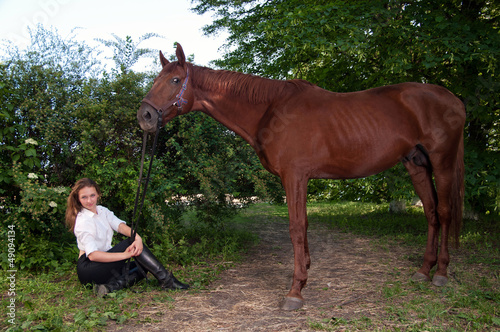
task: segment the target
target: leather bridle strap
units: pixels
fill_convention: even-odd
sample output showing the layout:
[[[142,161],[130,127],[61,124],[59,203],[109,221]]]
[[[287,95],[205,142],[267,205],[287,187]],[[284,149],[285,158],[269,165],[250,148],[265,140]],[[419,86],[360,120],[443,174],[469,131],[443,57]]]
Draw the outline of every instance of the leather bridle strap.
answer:
[[[175,98],[167,102],[164,107],[159,107],[147,98],[143,98],[142,102],[147,104],[160,113],[165,113],[170,107],[175,106],[177,107],[177,115],[180,115],[183,110],[183,105],[188,103],[188,101],[182,97],[187,88],[187,85],[189,81],[189,68],[186,71],[186,77],[179,92],[175,97]]]

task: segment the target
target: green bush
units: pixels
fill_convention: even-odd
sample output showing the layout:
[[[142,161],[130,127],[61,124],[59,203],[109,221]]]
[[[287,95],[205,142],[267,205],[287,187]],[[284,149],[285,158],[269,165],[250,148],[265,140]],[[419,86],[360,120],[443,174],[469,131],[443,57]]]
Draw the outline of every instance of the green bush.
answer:
[[[2,232],[0,240],[5,249],[8,238],[6,232],[11,229],[15,231],[16,267],[23,269],[40,270],[50,267],[56,267],[61,263],[76,261],[77,251],[68,244],[75,241],[68,232],[64,224],[64,217],[66,205],[66,199],[69,193],[69,189],[64,187],[50,187],[35,173],[26,173],[21,170],[21,164],[15,163],[13,167],[13,186],[19,188],[19,198],[15,197],[6,198],[4,207],[5,217],[2,222]],[[0,264],[5,270],[9,263],[7,254],[5,252],[0,255]]]

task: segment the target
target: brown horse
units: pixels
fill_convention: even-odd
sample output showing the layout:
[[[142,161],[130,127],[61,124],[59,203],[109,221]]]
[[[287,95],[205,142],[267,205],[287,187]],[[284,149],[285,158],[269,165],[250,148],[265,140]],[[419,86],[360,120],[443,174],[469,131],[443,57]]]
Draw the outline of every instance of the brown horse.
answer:
[[[430,280],[430,269],[438,265],[432,281],[437,287],[447,283],[447,267],[449,263],[448,238],[450,232],[457,244],[461,221],[464,189],[463,134],[465,111],[463,103],[445,88],[429,84],[406,83],[350,93],[336,93],[327,91],[305,81],[297,80],[285,81],[273,80],[240,73],[199,67],[187,62],[181,46],[177,44],[177,62],[168,62],[160,51],[160,59],[163,67],[137,113],[140,128],[149,132],[156,132],[158,120],[163,126],[175,116],[193,111],[203,111],[242,137],[254,148],[264,167],[270,172],[280,177],[286,193],[289,215],[289,231],[294,250],[294,267],[293,284],[281,308],[288,310],[300,308],[303,304],[302,289],[306,284],[310,259],[307,237],[308,223],[306,209],[307,183],[310,178],[346,179],[364,177],[378,173],[402,162],[410,174],[414,187],[422,202],[428,223],[428,236],[423,265],[413,277],[417,280]]]

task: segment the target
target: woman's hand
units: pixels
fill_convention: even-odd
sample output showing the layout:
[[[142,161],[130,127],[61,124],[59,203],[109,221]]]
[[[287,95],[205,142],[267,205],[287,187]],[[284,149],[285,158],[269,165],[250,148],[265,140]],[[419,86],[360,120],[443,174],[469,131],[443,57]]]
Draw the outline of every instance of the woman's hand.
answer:
[[[132,256],[138,256],[142,253],[143,249],[143,245],[142,238],[137,234],[136,233],[135,241],[127,248],[127,252],[131,253]]]
[[[127,248],[126,252],[130,253],[133,256],[138,256],[142,253],[143,249],[143,244],[142,239],[137,233],[135,236],[135,241]],[[126,236],[131,237],[132,233],[131,228],[124,223],[121,223],[118,228],[118,232]]]

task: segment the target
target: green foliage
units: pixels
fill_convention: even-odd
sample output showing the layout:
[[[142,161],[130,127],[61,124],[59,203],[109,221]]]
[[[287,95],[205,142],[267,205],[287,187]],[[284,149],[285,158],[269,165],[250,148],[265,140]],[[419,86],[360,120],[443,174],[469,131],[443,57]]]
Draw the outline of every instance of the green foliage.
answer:
[[[411,201],[415,194],[407,172],[401,163],[392,168],[376,175],[367,178],[342,180],[332,180],[316,179],[310,180],[308,188],[308,198],[312,200],[323,201],[355,201],[380,203],[389,202],[393,200],[402,200]]]
[[[0,161],[0,195],[8,194],[11,198],[14,193],[10,191],[13,183],[13,172],[12,165],[14,162],[21,163],[23,172],[30,172],[41,166],[40,161],[37,156],[36,148],[39,142],[27,136],[27,128],[20,123],[18,116],[15,111],[15,104],[19,102],[18,95],[14,94],[7,82],[4,79],[6,70],[5,66],[0,64],[0,71],[1,75],[0,84]]]
[[[228,218],[224,223],[220,222],[217,228],[212,223],[202,223],[195,218],[186,221],[187,225],[183,225],[182,237],[177,239],[170,235],[165,233],[161,243],[155,244],[152,247],[154,251],[162,261],[180,264],[184,266],[189,266],[203,264],[214,260],[231,261],[239,260],[239,254],[252,243],[256,241],[255,236],[243,231],[237,231],[230,226],[227,222]]]
[[[278,178],[265,171],[256,156],[252,148],[242,139],[211,118],[201,113],[191,113],[177,118],[167,124],[166,133],[168,139],[165,143],[165,150],[161,161],[168,173],[167,181],[182,181],[171,184],[177,188],[177,194],[187,196],[192,199],[201,221],[224,219],[226,214],[231,215],[234,206],[231,202],[232,198],[240,199],[242,203],[246,204],[251,196],[258,196],[263,199],[276,200],[284,195]]]
[[[23,51],[13,47],[7,49],[8,56],[1,67],[2,73],[0,95],[2,99],[2,122],[6,125],[2,130],[1,184],[3,224],[16,226],[16,246],[19,251],[17,262],[20,268],[42,269],[76,259],[74,236],[68,232],[64,225],[64,216],[69,188],[79,177],[93,176],[100,181],[110,207],[122,212],[121,218],[131,214],[131,208],[123,208],[133,202],[139,165],[135,162],[139,153],[140,135],[135,116],[136,111],[147,87],[144,82],[148,75],[129,72],[120,74],[97,76],[98,63],[93,60],[96,51],[76,42],[71,38],[63,39],[54,32],[39,27],[32,35],[32,45]],[[6,257],[2,257],[2,266],[6,264]]]
[[[161,37],[160,35],[153,33],[147,33],[139,38],[135,43],[130,36],[126,36],[124,39],[113,33],[114,40],[97,39],[100,43],[113,50],[113,55],[112,59],[115,61],[116,69],[117,70],[122,73],[126,73],[130,71],[134,65],[138,63],[143,57],[149,57],[156,56],[157,50],[146,48],[139,48],[140,44],[144,41],[156,37]]]
[[[73,236],[68,233],[64,225],[64,217],[67,197],[69,193],[68,188],[62,187],[49,187],[42,181],[36,173],[23,173],[21,165],[16,163],[13,168],[13,186],[18,187],[20,191],[19,201],[12,198],[6,198],[3,207],[6,218],[1,221],[2,227],[0,244],[7,248],[7,230],[13,228],[15,235],[13,243],[16,250],[15,262],[17,268],[24,269],[42,270],[49,267],[54,267],[74,261],[77,256],[77,252],[73,244]],[[7,269],[10,261],[6,251],[0,255],[0,264],[3,269]]]
[[[69,193],[68,189],[64,187],[49,187],[45,184],[38,181],[38,175],[34,173],[27,174],[19,172],[19,168],[14,165],[14,180],[21,190],[21,203],[16,210],[17,215],[11,221],[16,225],[18,230],[23,234],[35,233],[44,236],[52,236],[54,240],[60,236],[56,235],[64,229],[63,223],[67,196]]]
[[[429,0],[409,1],[320,1],[276,0],[264,2],[251,0],[241,1],[225,1],[195,0],[197,13],[214,12],[216,20],[204,28],[205,34],[215,34],[225,29],[229,34],[224,58],[213,62],[220,67],[280,79],[303,78],[331,91],[348,92],[407,81],[425,82],[445,86],[466,103],[468,120],[465,134],[467,163],[467,167],[466,202],[473,209],[483,212],[500,212],[500,186],[499,149],[500,115],[498,73],[498,56],[500,52],[499,16],[500,8],[497,1],[433,1]],[[387,192],[392,200],[409,195],[390,191],[392,184],[401,183],[404,188],[411,188],[409,177],[387,171],[380,176],[354,181],[345,181],[336,186],[345,186],[340,192],[349,191],[353,185],[360,188],[357,199],[387,200]],[[381,191],[381,195],[371,195],[370,187],[380,187],[388,188]]]
[[[3,80],[15,98],[9,101],[14,113],[13,122],[16,126],[22,127],[16,139],[22,139],[33,138],[38,142],[37,153],[42,168],[39,175],[43,176],[48,182],[61,185],[69,185],[79,170],[75,168],[73,150],[75,146],[77,133],[73,125],[79,120],[75,116],[75,110],[81,105],[79,100],[85,86],[86,76],[94,74],[98,63],[94,59],[95,51],[78,43],[70,36],[66,39],[62,39],[57,33],[40,28],[31,34],[32,43],[27,49],[22,51],[15,47],[11,46],[5,50],[6,55],[4,60],[5,66]]]

